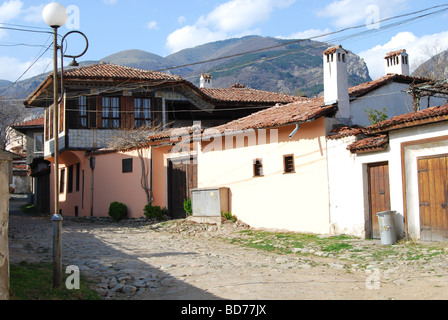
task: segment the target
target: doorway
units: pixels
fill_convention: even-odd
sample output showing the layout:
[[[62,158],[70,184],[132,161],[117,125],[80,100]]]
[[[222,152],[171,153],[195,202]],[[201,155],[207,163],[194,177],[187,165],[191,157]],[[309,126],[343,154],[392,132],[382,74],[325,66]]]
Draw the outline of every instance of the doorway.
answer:
[[[184,158],[180,159],[170,159],[168,165],[168,203],[170,215],[173,219],[182,219],[186,218],[186,213],[183,206],[184,200],[191,198],[191,190],[197,187],[197,164],[194,158]]]
[[[369,164],[368,167],[369,199],[370,225],[370,238],[375,239],[380,239],[380,233],[377,213],[391,210],[390,199],[389,170],[389,166],[388,162],[380,162],[382,163]]]

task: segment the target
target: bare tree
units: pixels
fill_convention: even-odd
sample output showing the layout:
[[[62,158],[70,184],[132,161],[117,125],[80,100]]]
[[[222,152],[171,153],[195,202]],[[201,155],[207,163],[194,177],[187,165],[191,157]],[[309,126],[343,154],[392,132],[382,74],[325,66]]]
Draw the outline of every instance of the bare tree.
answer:
[[[12,102],[4,101],[0,100],[0,149],[5,150],[5,149],[10,137],[10,131],[7,129],[11,126],[21,121],[26,118],[26,113],[23,109],[18,106],[11,103]]]
[[[447,64],[448,66],[448,53],[437,44],[433,44],[424,46],[421,50],[423,57],[417,60],[414,65],[418,66],[413,73],[414,77],[415,76],[426,78],[433,80],[439,80],[446,79],[448,75]]]
[[[141,178],[141,186],[145,193],[148,203],[152,202],[152,192],[149,179],[150,164],[148,163],[150,148],[144,147],[144,144],[148,142],[151,137],[162,130],[161,126],[157,127],[143,126],[139,128],[119,130],[117,134],[110,139],[108,143],[108,147],[115,150],[120,151],[135,150],[137,153],[140,160],[142,173]]]

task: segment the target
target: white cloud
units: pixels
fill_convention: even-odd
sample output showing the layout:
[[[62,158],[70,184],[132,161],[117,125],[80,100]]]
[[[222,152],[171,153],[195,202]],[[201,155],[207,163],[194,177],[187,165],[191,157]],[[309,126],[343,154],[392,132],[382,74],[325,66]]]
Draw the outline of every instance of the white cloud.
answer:
[[[27,22],[38,23],[42,21],[42,13],[45,6],[45,4],[43,4],[36,6],[32,6],[24,10],[23,11],[24,16],[23,19]]]
[[[147,28],[151,30],[157,30],[159,29],[158,24],[156,21],[151,21],[147,23]]]
[[[323,9],[318,12],[318,17],[330,18],[335,26],[341,28],[363,24],[364,23],[369,24],[376,21],[391,17],[398,12],[400,12],[407,8],[407,2],[410,0],[335,0],[329,4]]]
[[[5,22],[10,21],[18,17],[21,13],[23,7],[23,3],[19,0],[9,0],[11,1],[3,2],[3,3],[0,7],[0,21]]]
[[[283,9],[288,7],[296,1],[294,0],[231,0],[220,5],[207,15],[200,17],[194,25],[189,25],[172,32],[167,39],[166,45],[172,53],[188,47],[192,47],[212,41],[222,40],[229,37],[235,37],[249,34],[249,33],[259,33],[259,29],[251,29],[256,24],[268,20],[272,12],[277,9]]]
[[[12,57],[0,57],[0,79],[15,81],[29,68],[32,63],[31,61],[20,61],[19,59]],[[23,80],[40,74],[48,70],[49,65],[51,68],[52,58],[41,58],[28,70],[21,80]]]
[[[385,74],[385,67],[384,58],[387,52],[402,49],[406,49],[410,59],[411,73],[421,63],[429,59],[431,54],[432,55],[436,54],[448,49],[448,31],[439,33],[427,35],[419,37],[410,32],[401,32],[392,37],[389,41],[381,45],[376,46],[359,54],[365,61],[367,64],[372,78],[375,79]]]
[[[116,4],[118,0],[103,0],[103,2],[107,5],[112,5]]]

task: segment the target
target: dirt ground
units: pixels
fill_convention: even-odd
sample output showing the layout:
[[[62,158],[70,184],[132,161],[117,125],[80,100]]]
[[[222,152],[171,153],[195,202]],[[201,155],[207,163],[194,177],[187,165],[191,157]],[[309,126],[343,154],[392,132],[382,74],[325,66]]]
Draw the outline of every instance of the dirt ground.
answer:
[[[377,241],[353,240],[351,252],[341,252],[337,255],[324,256],[318,252],[297,252],[283,254],[245,247],[240,244],[233,244],[229,239],[241,237],[241,230],[248,230],[246,225],[226,224],[221,226],[191,225],[186,222],[155,224],[141,221],[116,223],[105,220],[77,219],[66,219],[63,223],[63,266],[73,265],[79,267],[81,275],[93,280],[96,288],[105,299],[134,300],[354,300],[444,300],[448,298],[448,243],[428,244],[424,249],[420,259],[397,259],[395,255],[377,262],[374,253],[385,248]],[[9,234],[11,263],[43,261],[52,262],[52,224],[49,217],[38,217],[21,214],[13,210],[10,215]],[[408,249],[405,244],[396,247],[405,255]],[[363,255],[353,260],[352,255],[362,252]],[[13,200],[11,205],[19,205]]]

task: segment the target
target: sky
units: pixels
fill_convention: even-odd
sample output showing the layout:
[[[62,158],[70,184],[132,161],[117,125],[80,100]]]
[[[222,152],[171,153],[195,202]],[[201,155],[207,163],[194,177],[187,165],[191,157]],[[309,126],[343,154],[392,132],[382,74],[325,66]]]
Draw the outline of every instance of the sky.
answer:
[[[384,55],[388,52],[400,49],[407,49],[412,68],[435,54],[448,49],[448,1],[392,0],[336,0],[316,1],[294,0],[168,0],[161,1],[146,0],[59,0],[67,8],[68,16],[67,23],[59,29],[60,36],[74,30],[82,31],[89,39],[89,49],[79,61],[98,60],[123,50],[138,49],[150,52],[164,57],[175,52],[210,42],[251,35],[292,39],[311,38],[333,44],[340,44],[346,49],[359,55],[366,61],[372,78],[376,79],[384,74]],[[43,7],[52,1],[30,0],[0,0],[0,79],[12,81],[23,80],[52,69],[51,28],[46,25],[42,18]],[[66,54],[77,55],[85,49],[85,40],[77,34],[71,34],[67,39]],[[416,14],[404,15],[435,6],[443,6]],[[446,11],[419,18],[420,15],[434,13],[442,9]]]

